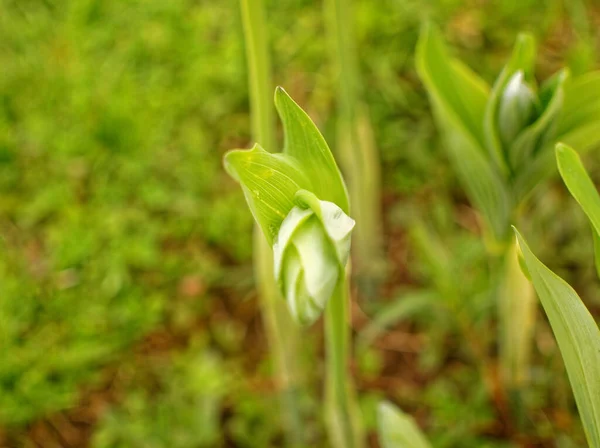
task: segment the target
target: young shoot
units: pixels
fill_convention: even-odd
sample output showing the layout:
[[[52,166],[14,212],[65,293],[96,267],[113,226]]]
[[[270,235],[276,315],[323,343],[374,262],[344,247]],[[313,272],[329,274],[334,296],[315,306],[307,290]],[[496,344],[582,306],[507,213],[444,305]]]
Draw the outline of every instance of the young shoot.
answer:
[[[349,216],[349,200],[345,185],[337,165],[323,137],[309,117],[288,95],[282,88],[276,88],[275,103],[284,127],[284,148],[282,153],[272,154],[256,145],[251,150],[232,150],[224,156],[225,167],[232,177],[240,183],[251,211],[273,251],[274,259],[274,275],[295,321],[303,326],[313,324],[325,310],[327,379],[326,386],[326,416],[331,444],[337,448],[361,447],[363,442],[354,395],[348,373],[349,340],[348,317],[348,280],[346,269],[350,251],[350,238],[355,222]]]

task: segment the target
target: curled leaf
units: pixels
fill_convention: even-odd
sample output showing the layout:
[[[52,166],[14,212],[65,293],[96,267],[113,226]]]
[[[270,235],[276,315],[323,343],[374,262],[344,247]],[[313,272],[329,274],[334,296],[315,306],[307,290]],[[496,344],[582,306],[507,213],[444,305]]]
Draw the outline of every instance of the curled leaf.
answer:
[[[311,189],[312,184],[303,172],[298,162],[291,157],[281,154],[271,154],[256,144],[251,150],[233,150],[228,152],[224,158],[225,167],[228,173],[240,183],[251,211],[268,241],[271,245],[283,221],[293,207],[296,192],[301,189]]]

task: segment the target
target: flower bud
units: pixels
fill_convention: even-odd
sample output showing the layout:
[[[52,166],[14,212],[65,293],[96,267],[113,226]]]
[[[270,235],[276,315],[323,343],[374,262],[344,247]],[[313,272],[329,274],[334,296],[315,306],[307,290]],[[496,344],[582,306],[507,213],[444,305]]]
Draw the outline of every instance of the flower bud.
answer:
[[[534,121],[536,113],[538,100],[534,92],[524,81],[524,76],[523,71],[517,71],[510,79],[505,88],[500,101],[498,117],[498,127],[500,138],[503,144],[508,146],[514,141],[521,131]]]
[[[342,275],[349,256],[351,232],[355,224],[354,220],[347,216],[338,206],[331,202],[315,200],[308,209],[294,206],[283,221],[273,245],[275,277],[293,317],[299,324],[308,325],[317,320],[332,295]]]

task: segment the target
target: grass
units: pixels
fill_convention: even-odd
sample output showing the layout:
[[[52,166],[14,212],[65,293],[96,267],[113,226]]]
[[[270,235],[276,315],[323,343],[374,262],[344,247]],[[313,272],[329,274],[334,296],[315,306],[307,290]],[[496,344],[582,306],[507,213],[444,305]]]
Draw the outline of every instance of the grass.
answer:
[[[219,440],[238,446],[276,446],[281,443],[281,429],[272,425],[277,407],[265,342],[258,315],[250,265],[252,222],[236,185],[223,172],[219,163],[225,149],[248,146],[250,134],[244,51],[237,1],[28,1],[0,1],[0,23],[0,428],[0,445],[19,446],[29,440],[45,447],[71,436],[82,447],[89,440],[144,446],[171,446],[166,435],[172,424],[147,428],[161,412],[189,419],[195,360],[216,355],[218,372],[230,372],[234,381],[214,399],[220,416]],[[481,3],[394,1],[370,2],[354,1],[359,62],[378,147],[382,153],[386,244],[390,276],[379,300],[364,310],[371,316],[410,288],[431,287],[435,269],[407,229],[424,219],[453,256],[450,264],[469,266],[482,257],[476,221],[445,158],[424,91],[414,72],[413,52],[422,18],[426,15],[437,22],[461,58],[491,82],[509,52],[517,30],[531,30],[542,44],[536,70],[542,79],[564,63],[592,65],[562,2]],[[377,399],[387,397],[415,416],[437,446],[517,446],[520,442],[552,447],[555,440],[576,446],[584,441],[562,364],[548,324],[542,320],[536,331],[534,382],[527,399],[537,411],[529,417],[534,428],[520,434],[503,425],[496,404],[479,382],[480,359],[467,350],[461,326],[485,336],[492,314],[490,302],[481,296],[485,266],[479,263],[460,286],[471,298],[455,305],[465,318],[460,327],[443,306],[417,315],[408,323],[397,323],[357,359],[356,376],[368,431],[374,431]],[[335,134],[334,92],[320,4],[295,0],[283,3],[267,2],[273,43],[274,82],[285,86],[330,138]],[[532,228],[543,229],[544,243],[529,237],[536,254],[584,297],[598,297],[591,245],[582,236],[589,226],[559,183],[551,183],[548,192],[533,197]],[[308,379],[313,388],[301,401],[309,415],[316,415],[322,366],[319,360]],[[321,358],[318,349],[322,334],[307,335],[303,356]],[[316,417],[305,429],[314,440],[323,440],[324,431]],[[585,164],[599,180],[598,155],[591,153]],[[356,307],[353,311],[356,332],[369,321]],[[181,425],[182,437],[197,437],[197,428]],[[600,303],[589,301],[587,305],[597,317]],[[127,414],[121,429],[113,422]],[[598,13],[584,8],[597,21]]]

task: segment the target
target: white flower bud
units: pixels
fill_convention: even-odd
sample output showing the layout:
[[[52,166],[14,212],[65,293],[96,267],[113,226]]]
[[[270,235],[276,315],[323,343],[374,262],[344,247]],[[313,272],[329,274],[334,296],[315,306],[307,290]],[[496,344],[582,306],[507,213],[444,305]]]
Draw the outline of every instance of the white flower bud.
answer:
[[[298,323],[308,325],[317,320],[334,291],[349,257],[351,232],[355,224],[354,220],[349,217],[334,203],[326,201],[318,201],[319,210],[305,209],[295,206],[285,218],[273,245],[275,277],[288,304],[291,314]]]
[[[524,76],[523,71],[517,71],[510,79],[505,88],[500,101],[498,117],[498,129],[501,140],[504,145],[511,145],[523,129],[533,122],[536,114],[537,104],[537,98],[534,92],[524,81]]]

